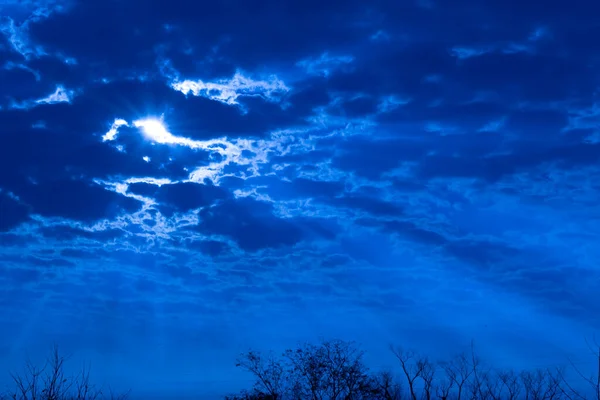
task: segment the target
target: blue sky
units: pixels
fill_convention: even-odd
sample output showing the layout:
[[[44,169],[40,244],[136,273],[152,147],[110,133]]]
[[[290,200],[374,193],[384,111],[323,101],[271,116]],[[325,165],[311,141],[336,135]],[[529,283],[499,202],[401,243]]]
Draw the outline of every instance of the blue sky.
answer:
[[[600,327],[599,219],[600,162],[600,7],[591,1],[531,1],[339,0],[190,2],[181,0],[105,1],[4,0],[0,5],[0,314],[2,371],[55,342],[93,365],[97,378],[121,387],[164,393],[174,389],[209,393],[244,387],[248,377],[234,368],[236,354],[249,348],[280,350],[301,341],[327,337],[358,340],[369,353],[369,363],[375,369],[393,364],[386,343],[402,344],[442,357],[467,348],[473,338],[483,356],[497,365],[552,366],[564,363],[568,354],[585,365],[585,339]]]

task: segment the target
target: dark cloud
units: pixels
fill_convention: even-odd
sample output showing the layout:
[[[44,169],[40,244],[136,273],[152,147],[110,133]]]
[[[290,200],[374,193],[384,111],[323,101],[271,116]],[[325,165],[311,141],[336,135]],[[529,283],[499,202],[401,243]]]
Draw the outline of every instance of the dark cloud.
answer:
[[[261,190],[268,194],[271,197],[275,199],[288,200],[302,198],[308,198],[329,199],[335,197],[343,191],[344,187],[343,182],[333,181],[325,181],[302,178],[297,178],[290,181],[286,181],[273,177],[263,177],[247,180],[246,185],[251,186],[262,186]]]
[[[197,229],[202,232],[228,236],[236,242],[241,249],[248,251],[256,251],[264,248],[286,246],[292,246],[301,240],[302,236],[299,228],[291,221],[274,216],[271,206],[265,203],[246,198],[244,199],[228,200],[213,207],[201,210],[199,215],[201,219]]]
[[[325,51],[331,45],[347,45],[361,39],[369,32],[368,27],[355,26],[352,21],[368,8],[358,1],[346,2],[335,1],[316,8],[318,12],[306,12],[313,9],[305,2],[293,2],[282,4],[272,1],[256,7],[240,1],[199,7],[180,0],[174,2],[161,0],[150,5],[143,2],[134,1],[123,7],[115,14],[113,2],[96,2],[94,7],[75,5],[71,12],[49,19],[32,27],[31,34],[35,40],[51,50],[58,50],[78,56],[79,61],[98,65],[99,72],[106,72],[133,67],[146,68],[154,64],[157,44],[161,43],[176,66],[180,63],[187,64],[193,62],[184,53],[188,42],[198,59],[209,58],[212,54],[214,46],[218,46],[216,57],[244,67],[257,66],[257,60],[271,61],[300,58],[319,51]],[[231,64],[224,64],[221,73]],[[108,25],[119,27],[107,30]],[[298,36],[296,32],[306,32]]]
[[[7,231],[17,226],[21,223],[27,220],[29,216],[29,212],[28,208],[6,192],[0,191],[0,232]]]
[[[225,243],[213,240],[199,240],[193,241],[186,242],[186,248],[194,252],[198,252],[209,255],[215,257],[220,255],[224,253],[228,250],[229,246]]]
[[[51,217],[62,217],[86,222],[90,222],[105,218],[111,218],[124,212],[133,212],[140,208],[140,202],[108,190],[97,184],[78,181],[59,180],[37,184],[31,184],[21,188],[16,193],[26,204],[30,205],[33,213]]]
[[[359,175],[367,178],[378,179],[383,173],[400,166],[401,162],[408,161],[415,161],[421,158],[426,152],[429,146],[423,139],[419,140],[394,140],[390,139],[382,140],[378,140],[357,139],[347,141],[339,145],[339,154],[333,161],[333,165],[341,169],[354,172]]]
[[[369,97],[359,97],[357,98],[345,99],[338,105],[329,111],[331,115],[344,116],[350,118],[354,118],[363,117],[374,114],[377,112],[379,101],[377,98]]]
[[[33,244],[38,242],[35,237],[20,233],[19,234],[15,233],[0,233],[0,243],[5,247],[22,247],[27,244]]]
[[[82,175],[101,179],[122,174],[131,175],[182,176],[183,170],[181,164],[177,167],[177,161],[169,164],[168,157],[180,158],[182,152],[177,149],[171,153],[149,146],[138,146],[133,156],[101,142],[100,135],[93,136],[93,132],[105,134],[97,130],[108,130],[110,126],[107,119],[92,126],[67,127],[59,125],[52,127],[48,117],[57,118],[67,122],[72,114],[67,105],[63,110],[61,105],[53,105],[53,110],[48,109],[48,114],[29,116],[22,111],[0,113],[0,119],[7,118],[7,130],[3,137],[5,145],[0,148],[0,165],[3,169],[0,173],[0,183],[12,190],[32,180],[42,183],[58,179],[68,179],[75,175]],[[40,120],[48,122],[48,129],[32,129],[31,124]],[[152,156],[158,162],[148,163],[143,160],[142,156]],[[207,159],[207,155],[201,153],[193,157],[200,162]],[[21,152],[10,151],[15,148],[28,149]],[[160,160],[166,163],[161,168]],[[26,125],[25,118],[31,118]],[[90,132],[84,135],[80,132]],[[83,117],[84,124],[87,119]]]
[[[31,268],[6,268],[0,269],[0,277],[7,279],[13,283],[18,285],[36,282],[42,277],[43,273],[42,271],[37,269]]]
[[[87,230],[77,227],[65,225],[56,225],[54,226],[40,227],[39,232],[45,237],[67,242],[75,240],[80,238],[98,242],[109,242],[121,238],[127,234],[123,231],[118,229],[92,230]]]
[[[595,144],[577,144],[573,145],[555,146],[548,148],[541,146],[537,148],[525,147],[516,150],[510,154],[491,155],[487,157],[478,156],[470,156],[456,157],[439,155],[428,157],[419,168],[419,174],[425,178],[440,177],[468,177],[479,178],[489,181],[495,181],[505,176],[521,172],[548,164],[554,165],[559,169],[570,169],[594,164],[600,159],[599,146]]]
[[[383,221],[365,218],[367,219],[359,219],[357,222],[361,225],[369,227],[377,227],[381,229],[385,232],[395,234],[402,238],[418,243],[430,246],[437,246],[446,244],[448,241],[442,234],[426,229],[422,228],[411,222],[405,221],[391,220]]]
[[[380,216],[400,216],[403,212],[403,208],[395,203],[389,202],[376,198],[363,196],[348,195],[346,196],[328,200],[328,202],[338,207],[354,209],[366,212],[371,215]]]
[[[22,262],[36,267],[74,267],[76,264],[68,260],[60,258],[43,258],[32,256],[22,257]]]

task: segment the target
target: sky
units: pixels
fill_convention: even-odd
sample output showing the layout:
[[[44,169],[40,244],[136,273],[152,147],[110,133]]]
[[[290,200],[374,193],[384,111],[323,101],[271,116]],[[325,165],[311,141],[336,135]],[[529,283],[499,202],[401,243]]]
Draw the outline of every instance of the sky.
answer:
[[[600,248],[600,124],[600,5],[591,0],[547,1],[332,0],[244,1],[1,0],[0,5],[0,333],[0,381],[28,355],[36,359],[56,343],[77,360],[91,361],[96,379],[139,394],[190,393],[207,396],[248,387],[249,377],[234,367],[237,354],[250,348],[276,351],[319,338],[355,340],[361,344],[373,369],[394,365],[386,346],[392,342],[441,358],[469,348],[472,339],[481,355],[496,366],[559,366],[570,356],[585,369],[589,360],[584,340],[600,329]]]

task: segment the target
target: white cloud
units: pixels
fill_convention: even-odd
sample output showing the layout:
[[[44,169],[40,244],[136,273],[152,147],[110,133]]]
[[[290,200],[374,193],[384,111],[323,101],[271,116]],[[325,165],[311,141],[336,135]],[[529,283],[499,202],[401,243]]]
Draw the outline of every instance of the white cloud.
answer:
[[[179,145],[195,149],[207,149],[207,142],[203,141],[198,141],[184,137],[176,136],[169,132],[165,124],[161,119],[153,118],[145,118],[133,122],[133,126],[141,130],[148,139],[159,144],[166,144]]]
[[[220,156],[212,159],[217,160],[200,166],[191,166],[184,168],[190,172],[185,181],[202,183],[206,179],[210,179],[216,186],[225,177],[233,176],[243,179],[261,175],[261,167],[269,161],[269,154],[284,154],[308,151],[314,147],[310,136],[311,130],[289,130],[272,132],[268,139],[229,139],[225,137],[206,140],[197,140],[176,135],[169,130],[168,126],[162,118],[143,118],[130,123],[122,119],[116,119],[111,129],[103,137],[103,141],[116,140],[119,126],[132,126],[137,128],[146,139],[156,144],[182,146],[205,151]],[[175,183],[168,180],[160,180],[152,178],[137,178],[133,177],[122,182],[124,186],[136,182],[144,182],[158,185]],[[234,165],[241,168],[227,168]],[[306,135],[310,137],[301,138]]]
[[[27,100],[20,102],[13,101],[10,106],[10,108],[15,109],[30,109],[39,105],[45,104],[70,103],[76,93],[72,90],[68,90],[61,86],[57,86],[54,92],[45,97],[39,99],[33,100]]]
[[[222,143],[227,147],[223,149],[219,148],[215,149],[224,157],[220,162],[214,162],[206,166],[202,166],[195,169],[189,174],[189,181],[201,182],[207,178],[218,184],[221,179],[228,176],[236,176],[243,179],[260,175],[260,169],[259,164],[265,164],[268,160],[268,152],[277,147],[277,140],[266,141],[260,140],[239,139],[228,141],[222,138]],[[228,174],[223,173],[224,168],[231,163],[241,166],[246,166],[245,171],[240,171],[236,174],[232,173]],[[242,155],[246,149],[254,154],[251,158]]]
[[[124,126],[128,126],[128,124],[125,120],[121,119],[115,119],[109,131],[102,137],[103,141],[111,141],[115,139],[118,133],[118,131],[119,127]]]
[[[263,163],[267,161],[267,141],[256,141],[244,139],[229,140],[225,138],[220,138],[208,140],[196,140],[175,135],[169,131],[167,126],[161,118],[146,118],[133,121],[131,125],[138,128],[147,139],[157,144],[182,146],[194,149],[202,150],[221,155],[219,162],[215,162],[193,169],[189,176],[189,181],[202,182],[206,177],[217,183],[223,176],[223,170],[228,163],[249,166],[248,170],[254,175],[258,173],[258,163]],[[131,126],[125,119],[115,119],[110,130],[102,137],[103,141],[111,141],[117,138],[119,126]],[[250,157],[243,156],[244,150],[249,150],[254,155]],[[170,181],[157,181],[153,184],[161,184],[170,183]],[[140,178],[139,182],[148,182],[148,178]],[[133,183],[136,178],[132,178],[126,183]],[[151,161],[149,157],[142,158],[147,162]]]
[[[200,149],[226,154],[228,148],[231,144],[226,138],[206,140],[208,141],[194,140],[189,138],[173,135],[169,130],[162,118],[145,118],[133,121],[132,125],[140,130],[148,140],[158,144],[173,145],[177,145],[187,147],[193,149]],[[131,126],[125,119],[116,118],[113,123],[110,130],[102,137],[103,141],[110,141],[115,140],[118,134],[118,129],[122,126]]]
[[[276,95],[288,92],[289,88],[284,83],[275,76],[271,76],[268,80],[254,80],[238,72],[230,79],[223,79],[213,82],[207,82],[200,80],[185,80],[181,81],[176,78],[171,84],[172,88],[186,95],[191,94],[195,96],[201,96],[230,105],[239,105],[237,99],[242,96],[259,96],[271,101],[277,100]]]
[[[69,104],[74,95],[74,91],[70,90],[66,90],[63,86],[57,86],[54,92],[46,97],[34,101],[38,104],[52,104],[65,102]]]
[[[130,185],[128,184],[139,183],[145,183],[160,186],[167,184],[177,183],[179,181],[171,181],[170,179],[166,178],[144,177],[136,177],[132,178],[129,178],[124,181],[125,184]]]

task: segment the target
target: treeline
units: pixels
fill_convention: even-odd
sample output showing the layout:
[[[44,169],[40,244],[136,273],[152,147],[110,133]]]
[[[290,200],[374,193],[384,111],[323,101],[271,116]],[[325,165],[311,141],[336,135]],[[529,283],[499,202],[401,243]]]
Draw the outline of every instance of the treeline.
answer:
[[[587,399],[600,400],[600,351],[591,349],[598,364],[597,373],[590,377],[585,376],[572,362],[569,372],[566,367],[537,369],[532,371],[499,370],[486,366],[476,355],[472,345],[470,352],[458,354],[451,360],[443,362],[434,362],[426,356],[398,347],[389,347],[397,361],[397,370],[371,372],[363,361],[364,354],[354,343],[337,340],[329,340],[314,344],[306,344],[286,351],[279,356],[251,351],[240,356],[236,365],[252,374],[256,380],[253,387],[239,394],[227,396],[226,400],[448,400],[582,400]],[[568,378],[580,378],[577,385],[570,383]]]
[[[397,368],[393,370],[371,371],[364,362],[364,352],[353,342],[338,340],[324,340],[316,344],[303,344],[280,355],[250,351],[240,355],[236,365],[254,376],[255,380],[254,386],[235,395],[224,396],[226,400],[473,400],[600,400],[600,345],[597,349],[589,348],[594,356],[590,360],[598,363],[596,373],[586,377],[572,362],[569,370],[565,367],[538,369],[530,371],[498,370],[485,365],[476,354],[472,345],[470,352],[458,354],[449,361],[438,362],[418,353],[398,347],[389,347],[397,362]],[[129,393],[117,394],[108,388],[97,387],[90,380],[89,368],[83,368],[78,374],[68,375],[65,371],[65,359],[55,346],[45,364],[40,367],[28,362],[20,373],[12,373],[13,388],[1,396],[0,400],[125,400]],[[178,399],[176,392],[169,399]],[[572,381],[573,377],[579,382],[575,385]]]
[[[77,374],[67,374],[65,367],[66,357],[60,354],[58,347],[54,346],[50,355],[43,365],[36,365],[28,360],[22,371],[11,373],[13,388],[0,395],[0,400],[125,400],[129,393],[115,393],[112,389],[95,385],[91,381],[89,367],[83,367]]]

